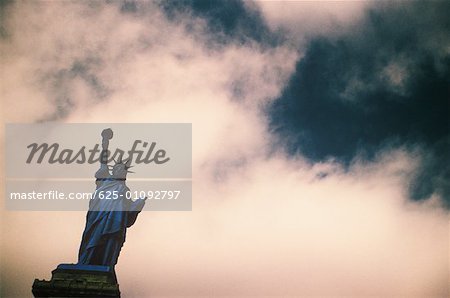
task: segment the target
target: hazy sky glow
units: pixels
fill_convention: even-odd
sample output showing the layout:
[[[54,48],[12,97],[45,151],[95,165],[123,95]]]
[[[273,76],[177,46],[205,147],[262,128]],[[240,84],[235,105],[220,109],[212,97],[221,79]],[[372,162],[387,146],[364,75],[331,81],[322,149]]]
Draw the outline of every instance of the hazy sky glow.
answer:
[[[449,128],[450,26],[448,16],[450,5],[445,2],[381,2],[200,2],[194,1],[134,2],[32,1],[2,4],[0,40],[2,119],[6,122],[190,122],[193,128],[193,212],[143,212],[129,232],[116,269],[123,297],[219,296],[384,297],[444,297],[449,295]],[[33,278],[48,278],[57,264],[75,262],[85,219],[85,212],[14,212],[1,209],[1,297],[30,297]]]

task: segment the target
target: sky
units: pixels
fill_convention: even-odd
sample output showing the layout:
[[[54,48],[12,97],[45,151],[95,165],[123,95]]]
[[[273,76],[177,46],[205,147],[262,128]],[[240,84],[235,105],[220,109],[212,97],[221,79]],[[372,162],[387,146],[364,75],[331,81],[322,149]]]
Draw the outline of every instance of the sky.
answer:
[[[449,295],[449,213],[450,203],[449,140],[450,23],[448,2],[292,1],[288,2],[218,1],[167,1],[155,2],[83,1],[2,2],[0,21],[2,127],[7,123],[40,123],[52,121],[66,123],[192,123],[193,211],[177,212],[143,212],[128,233],[116,269],[123,297],[226,297],[273,296],[322,297],[444,297]],[[34,278],[47,279],[58,264],[75,262],[85,222],[85,212],[8,211],[1,202],[1,297],[30,297]],[[2,170],[1,186],[4,194],[5,174]],[[4,128],[0,134],[4,146]],[[4,153],[0,164],[4,168]]]

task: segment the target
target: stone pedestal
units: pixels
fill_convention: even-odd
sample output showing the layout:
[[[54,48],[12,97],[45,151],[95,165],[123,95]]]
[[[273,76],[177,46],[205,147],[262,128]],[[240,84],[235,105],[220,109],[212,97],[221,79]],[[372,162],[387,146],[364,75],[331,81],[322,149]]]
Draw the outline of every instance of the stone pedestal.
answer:
[[[120,294],[119,287],[115,273],[114,268],[107,266],[68,264],[59,264],[56,269],[52,271],[52,277],[50,281],[41,280],[35,279],[32,289],[32,292],[35,297],[110,297],[119,298]]]

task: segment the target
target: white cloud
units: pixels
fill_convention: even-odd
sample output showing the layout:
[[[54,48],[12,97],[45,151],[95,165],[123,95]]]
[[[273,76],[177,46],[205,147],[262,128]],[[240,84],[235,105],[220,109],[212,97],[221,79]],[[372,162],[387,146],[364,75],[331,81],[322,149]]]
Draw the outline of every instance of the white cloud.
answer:
[[[367,9],[376,1],[279,1],[255,1],[256,5],[260,8],[261,12],[268,24],[272,29],[281,29],[286,31],[290,34],[291,38],[297,42],[302,42],[304,38],[317,34],[325,34],[336,33],[349,26],[353,26],[359,22]]]

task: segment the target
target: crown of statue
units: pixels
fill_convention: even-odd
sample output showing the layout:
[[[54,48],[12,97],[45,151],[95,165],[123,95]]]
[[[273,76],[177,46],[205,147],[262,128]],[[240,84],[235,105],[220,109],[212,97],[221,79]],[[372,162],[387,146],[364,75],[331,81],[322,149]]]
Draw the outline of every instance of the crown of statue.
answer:
[[[131,171],[128,170],[134,166],[131,166],[131,157],[125,160],[122,160],[122,156],[119,156],[118,160],[117,161],[114,159],[112,160],[116,163],[115,164],[114,166],[109,166],[108,164],[108,167],[113,168],[117,166],[123,165],[123,166],[127,173],[135,173]]]

